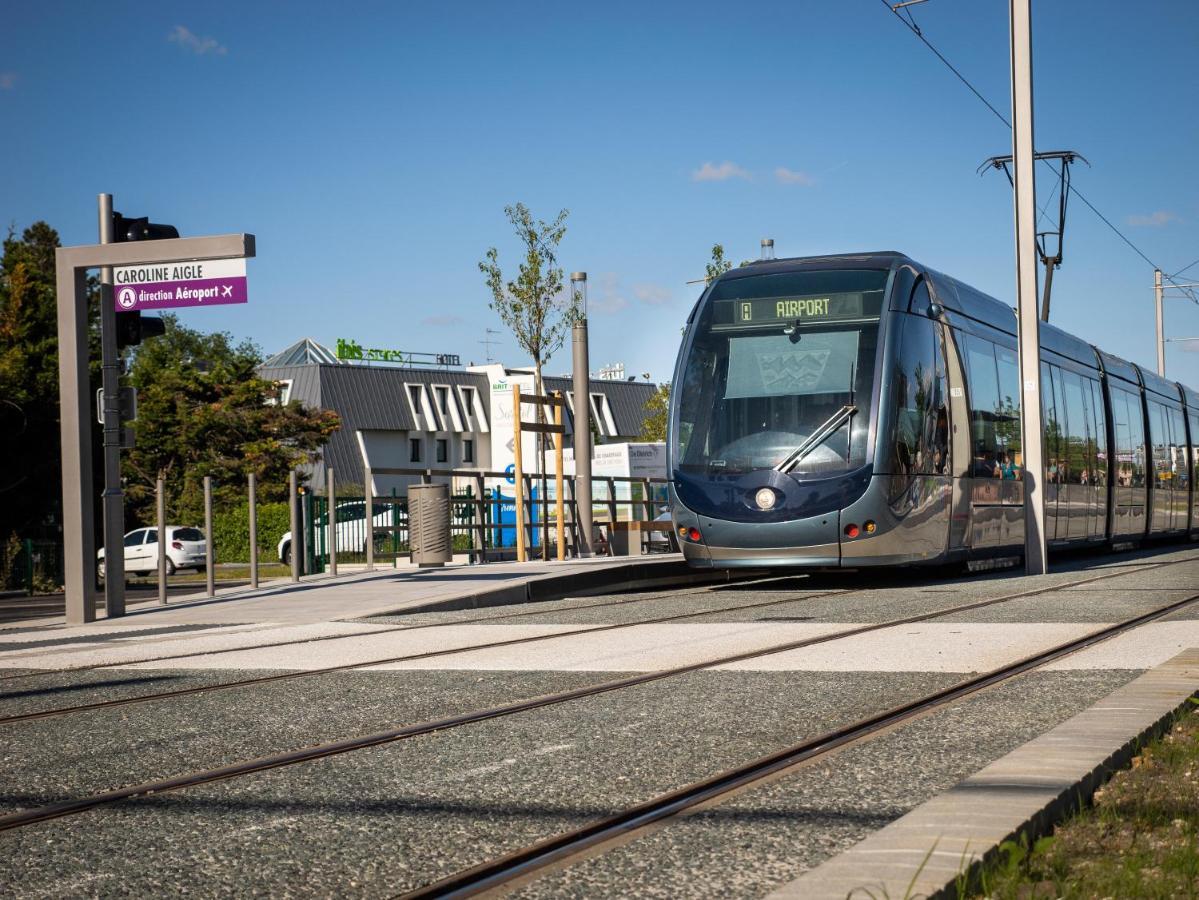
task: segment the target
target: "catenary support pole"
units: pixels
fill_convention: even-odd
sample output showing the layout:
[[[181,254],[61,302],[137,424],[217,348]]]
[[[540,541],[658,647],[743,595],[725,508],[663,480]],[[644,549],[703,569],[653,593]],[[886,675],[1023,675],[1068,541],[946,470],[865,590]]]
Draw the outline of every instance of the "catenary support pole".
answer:
[[[156,481],[156,513],[157,563],[158,599],[159,605],[167,605],[167,551],[169,544],[166,522],[165,480],[159,477]]]
[[[289,473],[289,524],[291,539],[289,551],[291,575],[291,581],[296,584],[300,579],[300,560],[302,541],[300,534],[300,525],[298,487],[298,476],[296,470],[292,469]]]
[[[576,552],[579,557],[589,557],[593,554],[592,543],[592,437],[590,419],[589,362],[588,331],[586,315],[586,272],[576,272],[571,275],[572,289],[581,295],[584,304],[583,317],[575,322],[572,329],[573,379],[573,443],[575,474],[574,495],[576,506],[578,541]]]
[[[211,476],[204,476],[203,482],[205,529],[205,556],[206,592],[208,597],[215,597],[215,554],[213,524],[213,511],[212,480]]]
[[[1022,390],[1021,425],[1025,511],[1025,567],[1028,575],[1043,574],[1047,571],[1045,529],[1043,434],[1041,399],[1037,270],[1033,87],[1030,0],[1010,0],[1014,214],[1019,336],[1019,365]]]
[[[104,490],[102,495],[103,541],[106,551],[106,577],[104,586],[106,614],[109,619],[125,615],[125,575],[123,545],[124,528],[123,495],[121,482],[120,451],[122,428],[120,409],[120,363],[116,332],[116,315],[113,297],[113,267],[107,266],[100,269],[101,368],[103,435],[102,442]],[[111,194],[98,194],[99,244],[114,243],[113,199]]]
[[[330,575],[337,577],[337,547],[338,543],[337,516],[335,489],[335,474],[332,466],[327,466],[327,512],[329,571]]]
[[[256,473],[250,472],[248,476],[248,518],[250,573],[250,585],[252,589],[257,589],[259,585],[259,567],[257,534],[256,487]]]
[[[1162,273],[1160,269],[1155,269],[1154,276],[1156,329],[1157,374],[1165,378],[1165,349],[1164,326],[1163,293],[1163,286]]]

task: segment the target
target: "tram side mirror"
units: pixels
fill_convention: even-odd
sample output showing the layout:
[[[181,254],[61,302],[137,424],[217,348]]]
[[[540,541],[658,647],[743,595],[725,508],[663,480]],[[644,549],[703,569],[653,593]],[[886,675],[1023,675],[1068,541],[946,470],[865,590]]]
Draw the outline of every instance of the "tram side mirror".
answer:
[[[934,301],[928,307],[927,314],[930,318],[939,319],[944,315],[944,308],[938,303]]]

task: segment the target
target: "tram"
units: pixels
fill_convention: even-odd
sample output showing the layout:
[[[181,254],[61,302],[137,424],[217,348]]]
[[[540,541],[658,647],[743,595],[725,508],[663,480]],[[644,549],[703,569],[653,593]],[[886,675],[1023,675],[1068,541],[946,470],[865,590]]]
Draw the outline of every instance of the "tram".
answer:
[[[761,261],[728,271],[709,285],[690,315],[674,376],[668,443],[671,514],[685,557],[692,566],[850,568],[967,562],[974,568],[1019,558],[1024,544],[1024,492],[1016,318],[1013,308],[896,252]],[[1040,327],[1044,425],[1046,536],[1050,548],[1089,546],[1123,548],[1154,538],[1199,538],[1199,504],[1194,485],[1199,448],[1199,395],[1044,323]]]

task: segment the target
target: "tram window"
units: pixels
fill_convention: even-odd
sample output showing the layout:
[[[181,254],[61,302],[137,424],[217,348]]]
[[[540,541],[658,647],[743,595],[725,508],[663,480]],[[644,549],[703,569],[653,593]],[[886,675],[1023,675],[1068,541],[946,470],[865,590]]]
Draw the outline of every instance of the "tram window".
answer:
[[[1094,483],[1105,487],[1108,480],[1108,457],[1107,434],[1105,415],[1105,407],[1103,402],[1101,385],[1096,381],[1088,379],[1091,398],[1092,418],[1093,429],[1092,433],[1093,445],[1092,451],[1093,463]]]
[[[1190,426],[1192,475],[1193,478],[1199,478],[1199,412],[1191,412],[1188,417]],[[1196,506],[1199,507],[1199,499],[1196,499]]]
[[[1064,449],[1065,414],[1064,403],[1061,397],[1060,370],[1045,363],[1041,363],[1041,370],[1044,440],[1044,449],[1046,482],[1050,484],[1060,483],[1064,469]]]
[[[1155,486],[1159,488],[1169,488],[1172,480],[1170,445],[1170,433],[1166,407],[1160,403],[1149,402],[1150,420],[1150,438],[1153,457]]]
[[[1018,366],[1015,351],[974,336],[966,336],[966,355],[971,411],[972,477],[1019,478],[1022,457],[1020,439]]]
[[[1129,423],[1128,396],[1124,391],[1112,388],[1110,392],[1113,430],[1113,441],[1115,454],[1114,467],[1114,476],[1118,486],[1131,487],[1133,479],[1132,471],[1133,445]]]
[[[1117,457],[1119,465],[1119,485],[1131,487],[1145,487],[1145,460],[1143,414],[1140,397],[1122,389],[1113,389],[1113,415],[1120,417],[1117,426]]]
[[[897,474],[938,474],[947,470],[947,414],[944,406],[943,367],[938,364],[938,345],[935,327],[927,318],[912,316],[903,319],[903,330],[894,378],[896,396],[894,432]]]
[[[1170,408],[1168,412],[1171,428],[1171,440],[1170,453],[1171,465],[1175,481],[1175,486],[1183,490],[1187,488],[1190,482],[1190,476],[1187,458],[1187,446],[1183,415],[1180,409]]]
[[[1085,407],[1083,390],[1084,386],[1082,377],[1074,372],[1058,369],[1056,374],[1060,377],[1066,413],[1066,444],[1064,453],[1066,464],[1064,482],[1072,484],[1091,484],[1091,479],[1088,463],[1089,425]]]

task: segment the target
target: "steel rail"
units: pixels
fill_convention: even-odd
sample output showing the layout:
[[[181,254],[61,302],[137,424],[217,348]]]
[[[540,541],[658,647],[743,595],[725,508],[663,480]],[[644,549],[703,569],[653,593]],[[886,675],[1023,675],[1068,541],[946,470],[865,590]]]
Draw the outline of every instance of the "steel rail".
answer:
[[[835,590],[734,606],[675,614],[668,616],[622,623],[588,625],[567,631],[501,640],[450,648],[289,672],[145,694],[4,716],[0,716],[0,726],[88,711],[106,709],[218,691],[272,683],[357,669],[550,640],[561,638],[664,623],[703,616],[747,610],[859,592],[855,590]],[[430,627],[469,624],[476,624],[479,620],[461,622],[435,623],[393,630],[407,631]],[[364,637],[390,633],[392,629],[338,636],[343,638]],[[252,648],[234,648],[207,653],[233,653]],[[596,604],[583,609],[589,609],[611,604]],[[501,618],[497,616],[482,621],[491,621]],[[136,665],[141,663],[127,663],[121,665]],[[534,613],[521,613],[516,615],[530,615]],[[545,609],[535,612],[545,614]]]
[[[114,803],[212,783],[399,741],[422,735],[596,696],[697,671],[785,652],[857,635],[924,621],[1128,574],[1118,572],[1052,585],[906,617],[860,626],[846,630],[670,668],[643,673],[438,719],[237,762],[227,765],[124,787],[15,812],[0,816],[0,832],[83,812]]]
[[[1199,600],[1199,593],[1179,601],[1096,631],[909,702],[808,739],[745,764],[657,796],[615,814],[518,849],[399,896],[407,900],[468,897],[527,879],[533,872],[552,866],[561,868],[583,854],[592,855],[598,847],[617,841],[624,843],[652,827],[767,778],[785,775],[786,771],[956,701],[1182,609]]]

